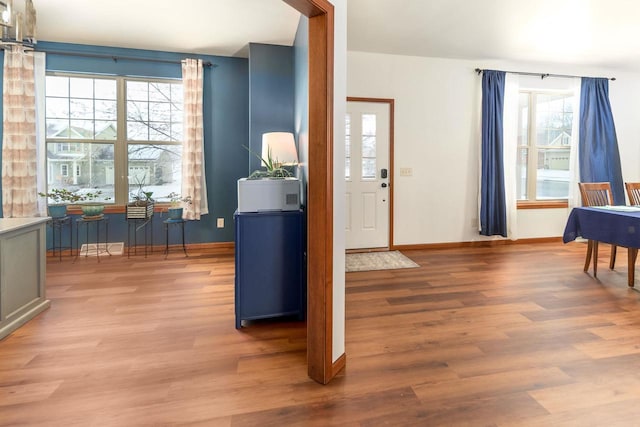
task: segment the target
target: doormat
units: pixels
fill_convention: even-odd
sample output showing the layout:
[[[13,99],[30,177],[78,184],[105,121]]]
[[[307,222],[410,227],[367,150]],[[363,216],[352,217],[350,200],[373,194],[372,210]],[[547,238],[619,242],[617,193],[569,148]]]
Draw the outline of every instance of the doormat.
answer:
[[[124,242],[116,242],[112,243],[108,243],[106,246],[103,242],[97,245],[95,243],[91,244],[82,244],[81,248],[79,252],[79,256],[94,256],[101,255],[99,256],[112,255],[122,255],[124,247]]]
[[[419,265],[398,251],[392,251],[388,252],[353,253],[346,255],[346,272],[366,271],[377,270],[415,268],[419,267]]]

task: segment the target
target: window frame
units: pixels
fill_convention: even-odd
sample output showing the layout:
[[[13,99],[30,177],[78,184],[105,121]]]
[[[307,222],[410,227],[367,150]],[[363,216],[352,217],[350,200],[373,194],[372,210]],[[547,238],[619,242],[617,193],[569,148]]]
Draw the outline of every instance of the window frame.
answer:
[[[136,140],[129,140],[127,136],[128,117],[127,112],[127,97],[126,86],[129,81],[137,82],[178,84],[182,85],[182,80],[178,78],[144,77],[105,75],[89,73],[69,72],[47,71],[45,76],[112,80],[116,82],[116,135],[115,139],[50,138],[45,135],[45,148],[52,144],[65,144],[68,152],[73,144],[106,144],[113,145],[114,160],[113,164],[114,174],[113,178],[114,194],[114,199],[103,203],[123,210],[130,200],[130,191],[131,185],[128,178],[129,161],[128,154],[128,145],[144,145],[157,146],[168,145],[183,146],[183,139],[176,141]],[[171,203],[169,202],[155,202],[160,209]],[[47,189],[49,184],[47,181]],[[48,180],[48,173],[46,178]]]
[[[529,94],[528,117],[527,119],[529,124],[528,129],[527,142],[527,194],[536,194],[536,199],[518,199],[516,203],[518,209],[543,209],[568,208],[568,198],[546,199],[537,199],[537,164],[539,147],[537,143],[537,126],[531,126],[536,123],[536,99],[537,95],[561,94],[573,96],[577,96],[571,90],[525,89],[519,89],[518,94],[526,93]],[[524,146],[517,144],[518,157],[520,149]],[[578,113],[574,110],[573,115]],[[569,150],[572,148],[570,144]]]

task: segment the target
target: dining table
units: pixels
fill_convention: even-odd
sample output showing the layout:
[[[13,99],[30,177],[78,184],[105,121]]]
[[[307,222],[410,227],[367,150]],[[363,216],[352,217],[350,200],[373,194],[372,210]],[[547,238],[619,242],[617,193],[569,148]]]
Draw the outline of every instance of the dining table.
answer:
[[[579,237],[586,239],[628,248],[628,285],[634,288],[635,270],[635,263],[640,245],[640,206],[622,206],[607,206],[579,207],[573,208],[568,218],[563,235],[563,242],[568,243]]]

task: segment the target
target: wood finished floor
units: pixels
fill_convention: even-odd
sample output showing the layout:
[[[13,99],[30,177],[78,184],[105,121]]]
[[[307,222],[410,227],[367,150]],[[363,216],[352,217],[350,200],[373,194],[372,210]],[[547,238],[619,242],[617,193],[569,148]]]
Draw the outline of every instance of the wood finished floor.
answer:
[[[608,247],[601,245],[599,280],[582,272],[586,244],[573,243],[501,246],[492,248],[405,251],[421,268],[347,274],[346,334],[347,368],[329,386],[321,386],[307,378],[305,363],[305,327],[300,322],[263,322],[238,331],[234,330],[233,255],[192,252],[187,260],[180,255],[104,259],[99,265],[94,258],[48,262],[47,287],[52,307],[0,343],[0,425],[93,426],[183,425],[220,426],[438,426],[475,426],[640,425],[640,293],[626,286],[626,252],[620,249],[616,271],[608,271]]]

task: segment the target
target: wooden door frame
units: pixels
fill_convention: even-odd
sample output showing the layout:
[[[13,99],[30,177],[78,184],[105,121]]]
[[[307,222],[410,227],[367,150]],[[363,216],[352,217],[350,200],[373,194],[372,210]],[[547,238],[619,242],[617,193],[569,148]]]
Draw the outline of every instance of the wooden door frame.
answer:
[[[395,246],[393,242],[394,232],[393,228],[394,220],[394,190],[395,186],[393,181],[394,173],[394,99],[382,98],[352,97],[347,97],[347,102],[358,102],[381,103],[389,104],[389,172],[388,176],[389,194],[389,227],[388,246],[389,250],[394,250]]]
[[[333,179],[334,49],[334,7],[328,0],[282,0],[309,18],[309,143],[307,209],[307,351],[308,376],[322,384],[326,384],[345,366],[346,358],[343,353],[333,364]]]

